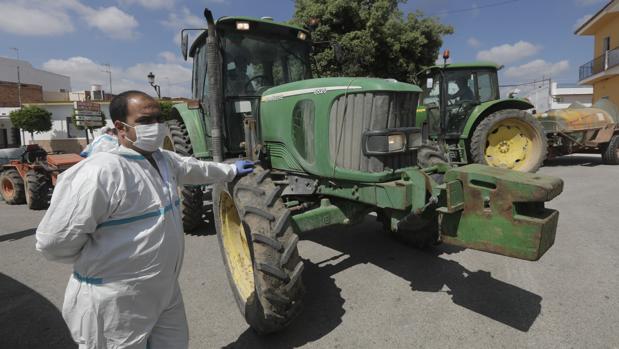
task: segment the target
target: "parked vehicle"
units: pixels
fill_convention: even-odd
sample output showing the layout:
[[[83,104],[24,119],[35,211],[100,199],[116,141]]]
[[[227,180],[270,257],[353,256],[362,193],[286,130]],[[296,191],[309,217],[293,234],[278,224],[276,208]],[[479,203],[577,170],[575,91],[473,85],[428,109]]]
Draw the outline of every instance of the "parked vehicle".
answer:
[[[49,204],[49,198],[50,192],[56,182],[58,174],[75,164],[83,159],[83,158],[76,154],[58,154],[48,155],[47,152],[34,143],[25,147],[20,160],[11,160],[6,164],[2,165],[2,170],[0,173],[0,194],[5,202],[10,205],[27,204],[30,209],[37,210],[46,209]]]
[[[422,129],[416,126],[415,115],[421,89],[414,85],[385,79],[344,77],[311,79],[310,59],[311,33],[303,28],[268,20],[245,17],[223,17],[216,21],[206,8],[207,30],[199,34],[189,49],[186,29],[181,34],[183,55],[193,57],[193,101],[172,106],[169,136],[165,146],[182,154],[213,161],[233,161],[240,157],[258,161],[255,172],[232,183],[216,185],[210,193],[208,188],[185,187],[182,191],[183,219],[187,227],[204,213],[204,194],[212,195],[213,218],[224,263],[232,291],[241,313],[250,326],[260,333],[274,332],[287,326],[302,309],[304,288],[302,280],[303,262],[297,249],[298,233],[326,227],[361,223],[370,212],[377,212],[387,231],[419,247],[433,245],[439,241],[528,260],[538,260],[554,243],[559,212],[544,207],[544,203],[561,193],[564,184],[559,178],[518,172],[474,164],[453,169],[437,158],[428,166],[420,166],[418,159],[425,148]]]
[[[550,110],[537,116],[543,128],[548,140],[548,158],[576,153],[596,153],[601,154],[603,163],[613,165],[619,164],[619,112],[616,106],[608,100],[602,98],[591,107],[585,107],[579,104],[574,104],[565,109]]]
[[[459,165],[471,163],[475,163],[526,172],[536,172],[546,158],[547,141],[540,122],[527,110],[534,107],[528,100],[517,98],[501,98],[497,73],[501,66],[491,62],[478,61],[469,63],[457,63],[431,66],[420,75],[425,85],[422,99],[417,115],[417,126],[426,127],[430,138],[444,145],[450,163]],[[446,52],[445,59],[450,56]]]

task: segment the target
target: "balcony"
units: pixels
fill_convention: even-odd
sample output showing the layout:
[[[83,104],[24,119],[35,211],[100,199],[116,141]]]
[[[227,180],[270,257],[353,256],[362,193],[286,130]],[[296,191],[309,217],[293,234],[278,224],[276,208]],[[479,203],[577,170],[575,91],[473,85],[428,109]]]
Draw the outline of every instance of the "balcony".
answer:
[[[619,47],[612,50],[606,51],[604,54],[581,66],[579,70],[579,79],[580,83],[591,83],[603,77],[616,74],[615,69],[610,70],[615,67],[619,66]]]

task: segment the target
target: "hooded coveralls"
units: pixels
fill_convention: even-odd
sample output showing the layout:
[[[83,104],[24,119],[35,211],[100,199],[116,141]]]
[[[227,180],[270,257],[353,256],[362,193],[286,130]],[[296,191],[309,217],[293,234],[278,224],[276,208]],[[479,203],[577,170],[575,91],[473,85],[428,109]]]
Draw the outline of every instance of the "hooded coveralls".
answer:
[[[156,151],[153,155],[160,173],[139,153],[121,146],[109,152],[96,153],[60,175],[50,206],[36,232],[36,248],[50,260],[73,264],[74,269],[67,286],[62,313],[74,339],[83,348],[188,348],[188,332],[183,301],[177,280],[183,259],[184,239],[177,185],[199,185],[232,180],[237,173],[234,165],[200,161],[190,157],[182,157],[169,151]]]
[[[119,146],[118,137],[107,134],[103,134],[95,138],[80,154],[83,157],[93,156],[92,155],[98,152],[105,151],[109,151]]]

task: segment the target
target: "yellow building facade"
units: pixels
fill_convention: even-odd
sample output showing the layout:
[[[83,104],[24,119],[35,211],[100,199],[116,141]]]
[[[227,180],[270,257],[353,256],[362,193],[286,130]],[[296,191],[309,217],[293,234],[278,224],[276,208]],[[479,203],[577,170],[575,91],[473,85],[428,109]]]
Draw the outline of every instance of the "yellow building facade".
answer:
[[[580,66],[579,73],[580,84],[593,85],[593,101],[594,103],[603,98],[608,99],[613,102],[616,106],[619,106],[619,0],[613,0],[609,2],[590,19],[577,29],[575,34],[583,36],[594,36],[594,51],[592,60]]]

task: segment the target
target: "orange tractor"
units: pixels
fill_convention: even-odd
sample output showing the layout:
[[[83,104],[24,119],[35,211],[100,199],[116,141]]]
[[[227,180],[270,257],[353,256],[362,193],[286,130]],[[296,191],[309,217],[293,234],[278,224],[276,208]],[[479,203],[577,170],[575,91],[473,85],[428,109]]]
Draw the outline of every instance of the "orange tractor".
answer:
[[[49,201],[51,190],[55,185],[58,175],[83,159],[82,157],[76,154],[49,154],[35,143],[27,146],[20,160],[11,160],[0,168],[0,194],[5,202],[10,205],[27,204],[30,209],[37,210],[46,209],[49,205]]]

